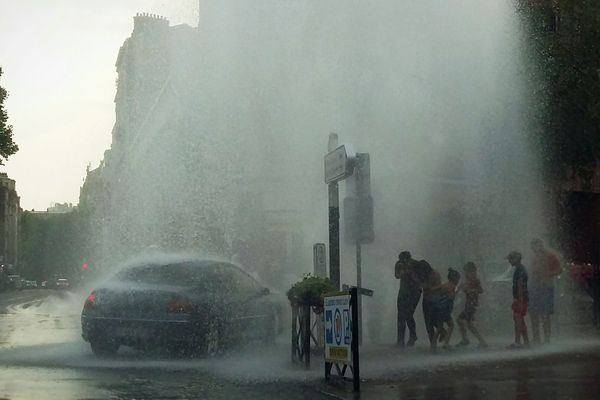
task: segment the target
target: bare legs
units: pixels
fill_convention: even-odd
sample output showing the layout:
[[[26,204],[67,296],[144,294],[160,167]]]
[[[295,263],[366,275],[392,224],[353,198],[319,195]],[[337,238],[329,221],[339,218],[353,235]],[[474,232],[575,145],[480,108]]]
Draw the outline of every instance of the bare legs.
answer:
[[[544,333],[544,341],[545,343],[549,343],[551,338],[551,316],[549,315],[545,315],[542,320]]]
[[[532,332],[533,338],[532,338],[534,345],[540,344],[541,340],[540,339],[540,319],[538,314],[534,312],[531,312],[530,315],[532,330]]]
[[[487,344],[481,335],[478,330],[472,322],[461,318],[459,318],[458,323],[460,331],[462,338],[460,344],[467,345],[469,342],[467,335],[467,328],[478,341],[481,347],[487,347]]]
[[[433,328],[433,332],[431,342],[431,348],[434,352],[437,348],[437,343],[441,340],[444,348],[450,348],[449,342],[451,338],[454,328],[454,323],[452,319],[451,319],[445,322],[448,329],[444,328],[444,323],[436,324]]]
[[[544,338],[544,343],[549,343],[551,338],[551,318],[550,314],[541,315],[541,316],[537,313],[530,313],[531,322],[532,326],[533,341],[536,345],[541,343],[540,332],[540,325],[542,325]]]
[[[527,327],[525,321],[524,315],[519,314],[515,313],[513,315],[515,326],[515,346],[518,347],[522,345],[521,338],[525,346],[529,346],[529,340],[528,336]]]
[[[448,330],[447,328],[445,335],[444,333],[444,338],[443,342],[444,344],[444,348],[448,348],[449,346],[449,342],[453,332],[454,328],[454,323],[452,319],[451,319],[447,321]]]

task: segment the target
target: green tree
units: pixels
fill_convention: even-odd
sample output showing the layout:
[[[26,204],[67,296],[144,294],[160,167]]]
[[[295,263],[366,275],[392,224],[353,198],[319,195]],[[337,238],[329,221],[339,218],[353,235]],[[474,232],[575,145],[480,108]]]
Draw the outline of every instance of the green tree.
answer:
[[[85,248],[87,241],[87,225],[78,210],[76,209],[70,212],[57,214],[45,213],[39,214],[25,211],[21,217],[21,231],[19,237],[19,258],[20,262],[19,269],[22,275],[28,279],[47,280],[56,277],[65,277],[76,283],[81,277],[81,266],[83,261],[89,261],[86,257]]]
[[[8,116],[4,108],[4,101],[8,95],[7,91],[2,87],[0,85],[0,165],[3,165],[4,161],[11,155],[15,154],[18,150],[18,146],[13,142],[12,131],[12,126],[7,123]],[[0,78],[2,75],[2,70],[0,67]]]

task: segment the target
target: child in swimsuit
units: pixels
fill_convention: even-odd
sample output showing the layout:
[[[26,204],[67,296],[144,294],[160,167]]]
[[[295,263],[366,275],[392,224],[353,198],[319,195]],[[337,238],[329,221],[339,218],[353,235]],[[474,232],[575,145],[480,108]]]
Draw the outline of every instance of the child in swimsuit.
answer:
[[[457,287],[460,280],[460,275],[458,271],[451,268],[448,271],[448,281],[437,288],[435,292],[435,299],[432,306],[432,321],[435,331],[431,346],[434,351],[437,347],[438,340],[443,343],[443,347],[447,349],[450,347],[449,343],[454,327],[453,319],[451,315],[454,303]],[[447,329],[443,328],[446,324]]]

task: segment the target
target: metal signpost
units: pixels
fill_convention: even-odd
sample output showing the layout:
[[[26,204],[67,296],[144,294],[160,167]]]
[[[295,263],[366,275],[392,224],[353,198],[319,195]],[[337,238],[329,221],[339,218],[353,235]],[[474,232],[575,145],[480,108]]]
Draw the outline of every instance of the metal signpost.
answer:
[[[329,134],[328,151],[324,158],[324,169],[325,181],[328,185],[329,219],[329,257],[330,279],[332,283],[336,288],[340,289],[340,258],[339,235],[339,196],[338,181],[342,180],[351,175],[353,168],[353,159],[354,153],[348,150],[345,145],[338,146],[338,138],[336,133]],[[350,153],[350,158],[347,154]]]
[[[357,288],[353,288],[348,292],[342,292],[325,296],[324,301],[325,330],[324,334],[325,352],[325,378],[328,380],[334,377],[349,380],[346,376],[348,369],[351,371],[354,391],[359,393],[360,389],[358,312],[357,302],[358,294]],[[332,375],[332,371],[335,366],[336,375]]]
[[[368,153],[355,153],[346,145],[338,146],[338,135],[333,133],[329,135],[328,152],[324,158],[324,169],[325,181],[328,185],[329,203],[329,266],[330,280],[336,288],[340,289],[339,198],[338,182],[352,176],[345,188],[352,194],[344,200],[346,236],[356,247],[357,277],[357,286],[343,292],[324,297],[324,311],[325,377],[330,380],[334,366],[338,377],[344,378],[349,366],[352,373],[355,393],[360,391],[359,346],[362,335],[362,317],[360,295],[373,296],[373,291],[362,287],[362,259],[361,244],[371,243],[374,239],[373,218],[373,201],[370,190],[370,158]],[[315,274],[317,274],[317,260],[320,249],[313,247]]]
[[[326,252],[326,245],[323,243],[315,243],[313,246],[313,258],[314,274],[316,277],[325,278],[327,277]],[[317,348],[323,350],[323,334],[324,326],[323,317],[321,314],[315,313],[315,318],[310,332],[317,332],[314,336]]]
[[[336,288],[340,289],[340,256],[339,233],[339,197],[338,182],[351,176],[346,187],[351,196],[344,198],[345,237],[355,245],[356,255],[357,286],[359,290],[358,308],[359,330],[362,338],[362,303],[360,298],[362,285],[362,253],[361,244],[371,243],[374,239],[373,218],[373,202],[370,185],[370,157],[368,153],[354,153],[349,145],[338,146],[338,135],[333,133],[329,135],[328,152],[324,158],[325,181],[329,186],[329,214],[330,280]]]
[[[344,214],[345,236],[348,242],[355,245],[356,257],[357,286],[359,289],[358,308],[359,318],[359,331],[362,340],[362,296],[365,292],[362,292],[362,250],[361,245],[374,242],[373,205],[373,199],[371,195],[370,174],[370,157],[368,153],[357,153],[355,158],[353,175],[347,181],[346,188],[347,196],[344,200]]]

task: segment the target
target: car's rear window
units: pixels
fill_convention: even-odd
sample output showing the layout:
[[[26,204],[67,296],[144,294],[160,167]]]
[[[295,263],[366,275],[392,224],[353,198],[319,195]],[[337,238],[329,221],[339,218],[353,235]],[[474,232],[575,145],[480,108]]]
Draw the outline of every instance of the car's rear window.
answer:
[[[180,264],[158,265],[147,265],[129,268],[117,274],[116,279],[120,281],[125,281],[149,284],[159,284],[188,287],[195,287],[202,286],[214,280],[215,270],[218,264],[209,264],[199,265],[188,263],[178,263]]]

